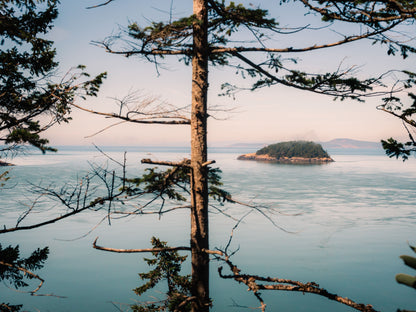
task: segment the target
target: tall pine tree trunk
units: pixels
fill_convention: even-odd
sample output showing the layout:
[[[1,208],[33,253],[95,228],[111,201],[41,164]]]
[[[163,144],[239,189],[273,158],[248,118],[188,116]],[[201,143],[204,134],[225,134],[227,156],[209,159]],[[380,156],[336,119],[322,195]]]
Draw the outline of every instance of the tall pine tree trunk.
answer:
[[[197,298],[192,304],[192,312],[209,311],[209,255],[201,251],[204,249],[209,249],[208,230],[208,190],[207,177],[208,171],[207,167],[202,165],[207,161],[207,102],[208,80],[208,40],[207,29],[208,21],[207,0],[193,0],[193,12],[197,19],[193,26],[193,41],[192,76],[192,102],[191,125],[191,165],[192,169],[191,190],[191,238],[192,260],[192,295]]]

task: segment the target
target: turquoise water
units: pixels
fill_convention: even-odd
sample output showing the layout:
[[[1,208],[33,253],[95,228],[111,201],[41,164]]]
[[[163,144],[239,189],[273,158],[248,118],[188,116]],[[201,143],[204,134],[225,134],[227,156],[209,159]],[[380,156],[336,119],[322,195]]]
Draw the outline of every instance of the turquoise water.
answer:
[[[416,274],[403,265],[398,255],[411,253],[406,241],[416,244],[416,216],[415,197],[416,160],[412,159],[405,163],[379,155],[332,155],[336,162],[325,165],[304,166],[262,163],[236,160],[237,155],[251,151],[243,150],[212,149],[210,156],[223,171],[224,188],[239,200],[268,207],[268,214],[277,226],[260,214],[254,212],[247,216],[234,233],[232,248],[239,250],[232,260],[246,273],[299,280],[304,282],[313,281],[332,292],[372,305],[379,311],[394,311],[398,308],[416,309],[415,290],[396,284],[393,277],[397,272]],[[37,273],[46,281],[39,293],[60,295],[66,298],[28,296],[0,285],[1,300],[12,303],[23,303],[28,311],[117,311],[138,300],[150,300],[161,295],[155,292],[139,299],[131,290],[141,284],[136,273],[148,271],[142,254],[113,254],[92,249],[92,241],[99,235],[99,244],[117,248],[145,248],[150,246],[149,240],[154,234],[173,245],[187,245],[189,241],[188,211],[179,211],[164,216],[159,220],[158,216],[145,216],[113,220],[111,226],[104,221],[91,234],[85,235],[105,217],[105,211],[85,213],[64,221],[37,229],[1,235],[1,245],[19,244],[25,255],[36,247],[49,246],[52,251],[45,267]],[[74,149],[64,149],[56,155],[29,155],[12,160],[19,165],[11,169],[9,187],[0,191],[0,225],[12,226],[19,215],[36,196],[30,194],[31,184],[61,188],[65,182],[73,184],[91,168],[89,163],[106,164],[106,158],[97,151]],[[258,303],[245,286],[229,280],[221,280],[217,274],[218,263],[212,261],[211,296],[214,301],[213,311],[245,311],[241,306],[257,307]],[[310,294],[264,291],[263,295],[269,311],[352,311],[351,309]],[[129,148],[127,163],[129,172],[141,172],[140,159],[179,160],[189,155],[186,149]],[[214,212],[210,215],[211,249],[225,245],[236,221]],[[34,212],[26,222],[30,223],[62,212],[62,208],[40,199]],[[221,208],[237,218],[249,211],[242,206],[228,205]],[[123,158],[123,149],[105,149],[109,155],[120,162]]]

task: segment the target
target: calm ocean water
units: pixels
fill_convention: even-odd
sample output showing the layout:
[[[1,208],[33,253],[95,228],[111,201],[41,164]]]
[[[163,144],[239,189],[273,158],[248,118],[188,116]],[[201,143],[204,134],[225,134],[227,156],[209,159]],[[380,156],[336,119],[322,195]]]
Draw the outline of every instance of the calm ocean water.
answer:
[[[252,151],[241,149],[212,149],[210,156],[223,171],[224,187],[238,200],[269,207],[269,215],[277,226],[260,214],[254,212],[247,216],[234,233],[232,248],[239,250],[232,260],[246,273],[299,280],[304,282],[313,281],[332,292],[372,305],[379,311],[394,311],[398,308],[416,309],[416,293],[412,289],[396,284],[394,275],[401,272],[416,275],[397,257],[402,254],[412,254],[406,242],[416,244],[416,159],[404,162],[381,155],[332,155],[336,162],[330,164],[308,166],[262,163],[236,160],[237,155]],[[61,222],[33,230],[0,235],[1,246],[20,244],[24,256],[37,247],[50,246],[51,253],[44,269],[37,273],[46,281],[39,293],[60,295],[67,298],[37,297],[19,293],[0,284],[0,300],[14,304],[23,303],[26,311],[117,311],[138,300],[152,300],[161,294],[154,292],[138,297],[131,291],[141,283],[137,273],[149,271],[142,254],[112,254],[92,249],[92,241],[99,235],[99,244],[117,248],[150,248],[150,239],[154,234],[171,245],[186,245],[189,241],[189,214],[185,210],[163,216],[160,220],[157,216],[143,216],[113,220],[111,226],[104,222],[86,236],[105,216],[105,211],[82,214]],[[91,163],[102,164],[109,160],[97,151],[77,148],[63,148],[58,154],[21,156],[13,160],[18,166],[11,168],[9,187],[0,191],[0,225],[13,226],[19,216],[36,197],[30,193],[31,184],[60,188],[66,183],[74,185],[78,179],[91,169]],[[245,286],[229,280],[221,280],[217,274],[218,263],[212,261],[211,295],[214,304],[213,311],[245,311],[242,306],[257,307],[258,303]],[[263,296],[270,311],[353,311],[348,308],[314,295],[285,292],[263,291]],[[133,174],[144,170],[139,159],[179,160],[190,155],[186,149],[138,148],[126,148],[128,170]],[[226,245],[235,221],[217,213],[212,213],[210,221],[211,249]],[[36,222],[61,211],[59,206],[40,199],[26,223]],[[221,208],[236,218],[243,216],[248,210],[242,206],[227,205]],[[114,159],[122,161],[124,148],[106,148],[106,152]]]

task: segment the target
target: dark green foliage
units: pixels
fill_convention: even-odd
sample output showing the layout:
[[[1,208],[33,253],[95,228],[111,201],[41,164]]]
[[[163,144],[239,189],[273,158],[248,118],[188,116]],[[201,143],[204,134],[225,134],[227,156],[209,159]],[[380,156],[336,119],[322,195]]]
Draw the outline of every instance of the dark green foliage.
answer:
[[[211,168],[209,169],[208,178],[208,195],[215,200],[222,204],[224,202],[233,202],[232,198],[230,193],[221,188],[220,188],[223,184],[221,181],[221,177],[220,175],[222,171],[218,168]]]
[[[416,276],[413,276],[406,274],[401,273],[396,275],[396,281],[399,283],[415,289],[416,289]],[[400,257],[408,267],[409,267],[416,270],[416,257],[414,257],[406,255],[401,255]],[[410,246],[410,247],[416,254],[416,247]],[[403,312],[405,311],[404,309]]]
[[[51,41],[43,38],[52,27],[52,23],[58,15],[57,7],[59,0],[41,0],[35,1],[13,0],[5,0],[0,2],[0,34],[1,38],[0,47],[0,142],[9,146],[6,150],[21,144],[29,144],[38,148],[43,152],[55,150],[47,146],[48,140],[39,135],[54,124],[69,121],[70,105],[76,96],[96,96],[97,92],[105,73],[85,82],[77,82],[81,78],[85,78],[89,76],[85,71],[83,66],[79,66],[76,70],[70,73],[58,83],[53,83],[52,78],[58,65],[55,59],[56,52]]]
[[[399,51],[405,57],[416,50],[399,40],[403,38],[409,43],[407,36],[397,39],[395,25],[414,22],[414,2],[406,2],[404,6],[400,5],[401,1],[314,1],[302,0],[310,13],[316,13],[324,22],[317,25],[286,25],[281,28],[275,19],[269,17],[267,9],[254,8],[252,4],[247,8],[232,1],[218,0],[207,0],[202,4],[204,13],[208,12],[208,26],[199,33],[199,27],[193,28],[193,24],[205,25],[204,21],[197,21],[193,15],[172,20],[172,11],[167,22],[154,22],[146,27],[140,27],[136,22],[128,26],[127,38],[122,35],[109,38],[101,44],[110,52],[128,56],[136,55],[156,63],[168,55],[175,55],[190,65],[193,56],[204,61],[194,67],[197,71],[205,67],[207,59],[214,65],[229,66],[244,78],[253,79],[246,89],[253,90],[278,84],[303,90],[332,96],[341,99],[350,98],[360,100],[364,97],[380,94],[378,89],[372,93],[373,88],[383,86],[383,76],[360,80],[354,71],[354,67],[346,68],[337,67],[331,72],[322,71],[310,73],[299,69],[294,53],[301,53],[338,46],[364,39],[387,46],[387,54],[394,54]],[[190,185],[189,170],[186,165],[165,171],[150,168],[142,178],[130,180],[125,188],[129,195],[139,195],[152,194],[158,197],[179,201],[184,201]],[[285,146],[271,146],[258,152],[258,154],[268,154],[273,157],[328,157],[327,153],[310,142],[287,142]],[[324,36],[316,36],[317,40],[309,44],[295,43],[293,48],[291,39],[284,36],[305,31],[324,31]],[[209,191],[211,196],[218,200],[229,200],[229,194],[224,192],[214,184],[220,181],[212,170],[206,171],[204,178],[211,175],[212,179]],[[152,272],[147,277],[150,282],[141,287],[138,292],[144,291],[158,282],[160,271]],[[326,26],[338,25],[340,21],[340,28],[332,30],[340,36],[333,42],[327,42]],[[223,84],[224,94],[233,95],[243,88],[227,84]],[[160,309],[158,303],[151,303],[141,310],[137,306],[137,311],[155,311]],[[204,42],[204,52],[194,51],[198,41]],[[200,81],[194,80],[202,85],[208,82],[200,75]],[[281,42],[289,42],[288,46],[281,46]],[[205,39],[208,39],[208,48],[205,47]],[[207,92],[208,88],[203,87],[203,92]],[[120,39],[128,44],[119,43]],[[251,34],[252,38],[247,38],[247,34]]]
[[[164,199],[169,199],[177,201],[187,201],[185,195],[189,194],[190,182],[190,168],[186,166],[181,167],[176,167],[163,171],[159,171],[157,167],[145,169],[145,174],[138,178],[130,179],[125,180],[128,184],[123,188],[129,196],[135,196],[139,195],[152,194]],[[225,201],[231,201],[231,195],[226,191],[219,187],[223,185],[221,181],[221,170],[218,168],[208,168],[208,178],[209,196],[221,203]]]
[[[319,13],[323,22],[332,23],[338,21],[350,23],[358,23],[364,26],[368,26],[370,30],[382,30],[389,27],[393,27],[403,22],[411,24],[415,16],[415,11],[416,1],[319,1],[306,1],[305,6]],[[416,53],[415,48],[406,44],[409,41],[402,41],[390,40],[378,32],[368,38],[376,44],[387,45],[387,55],[395,55],[398,51],[404,59],[411,53]],[[281,0],[281,2],[289,2],[292,0]]]
[[[142,40],[142,49],[159,49],[172,46],[181,46],[181,42],[177,40],[184,38],[188,38],[192,36],[192,24],[195,19],[193,15],[189,17],[183,18],[171,23],[166,24],[162,22],[153,23],[149,26],[142,28],[136,23],[133,23],[128,26],[129,35],[136,40]]]
[[[55,60],[56,52],[53,46],[53,42],[45,38],[58,14],[57,6],[60,0],[1,0],[0,6],[0,158],[7,151],[17,151],[18,146],[28,144],[38,148],[43,152],[56,150],[46,145],[49,141],[40,134],[56,123],[66,122],[70,120],[71,105],[76,97],[95,96],[106,75],[105,72],[91,79],[85,71],[85,67],[80,65],[69,72],[56,83],[53,80],[58,64]],[[0,244],[0,271],[0,280],[17,288],[28,286],[26,279],[39,278],[27,272],[42,268],[48,256],[48,248],[36,249],[29,258],[21,258],[19,254],[19,246],[2,249]],[[0,307],[0,311],[19,311],[21,306],[2,303]],[[3,172],[0,176],[0,188],[8,178]]]
[[[396,140],[392,138],[390,138],[386,140],[381,140],[382,146],[386,153],[390,158],[395,157],[397,158],[402,157],[403,161],[407,160],[409,155],[410,155],[411,151],[415,151],[416,146],[412,143],[408,145],[406,144],[401,143]],[[407,146],[411,145],[410,146],[413,145],[413,149],[408,149]]]
[[[358,33],[348,32],[342,34],[343,40],[327,45],[326,40],[317,39],[316,45],[295,47],[289,46],[276,49],[269,47],[270,41],[279,40],[298,32],[310,30],[309,26],[291,28],[289,24],[280,28],[278,21],[271,17],[268,10],[252,6],[245,6],[231,1],[208,0],[207,4],[208,14],[208,36],[209,46],[208,57],[212,64],[232,67],[244,78],[253,78],[250,88],[243,88],[227,83],[222,84],[223,95],[232,95],[243,89],[255,90],[259,88],[280,84],[311,92],[330,95],[341,100],[347,98],[361,100],[376,87],[383,86],[382,77],[372,77],[361,80],[354,76],[353,68],[343,69],[339,68],[333,72],[313,73],[291,68],[293,63],[297,63],[297,59],[292,54],[339,45],[365,38],[375,44],[386,45],[388,55],[399,53],[405,58],[416,51],[415,47],[408,45],[408,40],[399,40],[390,30],[397,25],[413,23],[415,15],[415,1],[398,4],[394,1],[302,1],[309,10],[320,16],[323,23],[337,23],[344,24],[344,29],[349,29],[348,24],[355,25],[359,24],[363,27]],[[122,36],[110,37],[103,44],[107,51],[121,53],[127,56],[136,55],[144,57],[149,61],[156,62],[169,54],[178,55],[180,60],[184,60],[186,64],[190,64],[193,49],[192,42],[193,34],[192,25],[196,18],[192,15],[167,22],[152,22],[150,26],[141,27],[135,22],[128,26],[128,39]],[[240,33],[252,33],[253,43],[241,45]],[[119,39],[125,40],[130,48],[119,51],[112,48]],[[262,61],[250,59],[245,52],[255,52],[262,53]],[[292,0],[281,0],[281,5]],[[327,27],[316,27],[316,31]]]
[[[21,311],[22,305],[11,305],[8,303],[1,303],[0,306],[0,312],[16,312]]]
[[[256,152],[257,155],[268,155],[274,157],[278,159],[284,157],[293,157],[316,158],[324,158],[329,157],[328,153],[323,149],[321,145],[313,142],[303,141],[290,141],[288,142],[283,142],[267,146],[261,149]]]
[[[268,18],[268,11],[258,8],[247,8],[241,4],[237,4],[232,1],[227,5],[226,5],[224,0],[222,1],[209,1],[210,14],[209,17],[209,33],[212,37],[210,40],[211,44],[221,44],[225,45],[231,41],[231,35],[239,31],[240,27],[252,28],[258,34],[259,38],[263,37],[262,33],[257,31],[260,29],[265,29],[274,30],[278,24],[274,18]],[[218,55],[212,55],[210,59],[214,60]],[[228,59],[231,55],[223,57]],[[223,64],[228,64],[228,62],[224,62]]]
[[[306,74],[308,73],[293,70],[284,78],[289,82],[295,84],[304,88],[317,89],[321,89],[325,92],[324,87],[329,92],[337,92],[341,94],[345,92],[351,92],[351,95],[357,91],[366,92],[373,90],[372,85],[376,83],[376,79],[370,79],[361,81],[355,77],[349,77],[343,79],[344,75],[336,72],[330,73],[312,75]],[[349,96],[353,98],[355,96]],[[358,97],[355,99],[359,99]]]
[[[6,281],[17,289],[21,287],[25,287],[29,285],[25,281],[25,279],[33,279],[33,275],[27,274],[17,268],[23,268],[27,270],[32,271],[40,269],[44,266],[44,263],[47,259],[49,252],[48,246],[42,249],[38,249],[33,252],[28,258],[20,258],[19,246],[14,247],[10,246],[3,249],[0,243],[0,261],[8,264],[14,266],[12,267],[0,264],[0,281]]]
[[[128,26],[128,34],[132,39],[136,40],[138,51],[127,52],[128,56],[135,54],[141,54],[145,56],[155,54],[162,59],[167,53],[158,53],[155,51],[174,51],[179,48],[185,54],[182,58],[186,64],[190,63],[192,43],[192,25],[195,20],[195,16],[191,15],[177,20],[166,23],[160,22],[152,22],[148,27],[140,27],[137,23],[133,23]],[[264,29],[274,29],[277,24],[273,18],[267,18],[268,12],[259,8],[247,8],[240,4],[236,4],[232,1],[227,5],[222,1],[209,1],[209,22],[210,44],[225,44],[230,41],[230,36],[243,26]],[[210,59],[213,64],[222,65],[228,64],[228,59],[231,55],[210,54]],[[111,37],[104,45],[112,45],[112,39]],[[148,61],[155,61],[148,57]],[[258,37],[263,37],[260,33]]]
[[[252,79],[251,85],[245,88],[228,83],[222,83],[223,95],[233,96],[241,90],[254,90],[279,84],[303,90],[332,96],[336,99],[350,98],[360,101],[369,96],[380,94],[375,88],[385,88],[385,74],[360,80],[355,73],[354,68],[338,68],[334,71],[310,73],[292,67],[300,61],[294,54],[346,44],[360,40],[368,40],[373,44],[379,44],[386,47],[387,54],[394,55],[399,53],[404,58],[416,52],[403,29],[398,27],[414,25],[416,1],[325,1],[301,0],[310,15],[314,14],[321,18],[321,27],[297,26],[292,28],[288,25],[280,27],[278,21],[269,15],[269,11],[253,5],[245,6],[232,1],[218,0],[207,0],[208,16],[208,36],[209,46],[208,57],[213,65],[231,66],[243,79]],[[122,53],[127,56],[136,55],[143,57],[152,62],[158,62],[158,58],[162,59],[167,55],[177,55],[189,65],[193,54],[192,40],[193,36],[192,25],[196,18],[192,15],[167,22],[154,22],[149,26],[140,28],[136,22],[128,26],[128,39],[121,36],[111,37],[102,44],[110,52]],[[345,33],[340,33],[340,40],[330,43],[322,40],[325,36],[318,37],[314,45],[283,46],[275,49],[270,43],[287,40],[286,36],[305,31],[325,31],[326,27],[322,25],[340,26]],[[410,132],[407,128],[411,140],[399,144],[394,139],[382,141],[388,155],[407,159],[410,154],[416,151],[416,144]],[[385,89],[390,96],[385,99],[384,108],[394,107],[403,111],[394,114],[414,128],[416,123],[410,116],[416,111],[415,103],[407,109],[402,109],[403,105],[395,92]],[[410,88],[415,85],[415,73],[403,71],[399,74],[408,75],[408,79],[398,81],[391,89]],[[127,41],[130,48],[118,50],[112,48],[120,39]],[[241,44],[240,33],[252,35],[253,42],[246,40],[245,45]],[[248,52],[258,52],[253,60]],[[290,2],[297,0],[281,0],[280,5]],[[360,25],[360,30],[356,32],[356,25]],[[414,99],[413,94],[409,93],[410,97]]]
[[[19,250],[19,246],[14,247],[10,246],[3,248],[0,243],[0,281],[7,283],[17,289],[28,286],[26,279],[31,279],[35,278],[33,275],[25,273],[24,270],[33,271],[41,269],[48,257],[49,251],[48,247],[36,250],[27,258],[21,258]],[[21,305],[11,305],[4,303],[0,303],[0,311],[20,311]]]
[[[144,258],[147,264],[155,268],[147,273],[139,273],[140,278],[147,282],[133,290],[135,293],[140,296],[161,282],[166,282],[167,286],[166,299],[160,301],[140,304],[136,304],[131,307],[133,311],[137,312],[166,311],[190,311],[190,303],[185,301],[186,299],[190,297],[190,290],[191,286],[190,275],[181,276],[180,274],[182,263],[186,260],[187,256],[181,256],[175,251],[169,251],[165,250],[157,252],[152,252],[154,258]],[[154,248],[166,248],[168,247],[166,243],[152,236],[151,242]]]
[[[131,185],[126,188],[127,195],[148,194],[155,194],[162,197],[166,196],[167,198],[179,201],[186,201],[186,198],[182,194],[185,189],[187,183],[189,183],[188,171],[186,169],[177,167],[163,171],[158,171],[157,168],[146,168],[144,173],[141,177],[127,180]]]
[[[402,120],[408,135],[408,141],[402,143],[393,138],[381,141],[383,148],[388,156],[397,158],[401,157],[403,161],[407,160],[410,155],[416,153],[416,141],[412,134],[416,128],[416,122],[414,118],[416,114],[416,95],[412,93],[408,93],[411,104],[407,106],[403,103],[401,99],[392,95],[389,97],[384,99],[384,104],[378,108]],[[416,84],[416,73],[405,72],[408,74],[409,78],[407,82],[409,88]]]
[[[55,51],[52,47],[52,42],[41,38],[51,27],[51,23],[57,16],[57,1],[50,1],[44,11],[37,9],[35,1],[2,1],[0,5],[0,15],[1,19],[0,30],[1,37],[0,64],[0,131],[8,130],[6,134],[2,135],[1,140],[11,143],[29,143],[45,150],[46,140],[41,140],[37,134],[41,129],[39,121],[33,119],[49,109],[45,92],[41,88],[37,88],[37,80],[52,71],[58,64],[54,61]]]

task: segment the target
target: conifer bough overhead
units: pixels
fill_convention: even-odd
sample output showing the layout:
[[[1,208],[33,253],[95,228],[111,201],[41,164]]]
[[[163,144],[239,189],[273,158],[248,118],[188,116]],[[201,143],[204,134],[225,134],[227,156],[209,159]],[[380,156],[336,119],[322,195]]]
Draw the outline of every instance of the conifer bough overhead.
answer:
[[[212,65],[235,67],[240,74],[255,79],[251,86],[252,90],[271,85],[280,84],[300,89],[342,98],[349,97],[356,98],[379,95],[373,88],[381,85],[384,75],[359,80],[354,74],[353,68],[339,69],[325,73],[310,73],[297,69],[291,56],[309,51],[326,49],[364,39],[370,40],[372,44],[380,44],[385,46],[388,54],[399,54],[404,58],[416,51],[405,34],[398,36],[396,31],[403,25],[412,25],[415,15],[415,1],[281,1],[282,5],[289,2],[301,2],[310,10],[321,16],[323,22],[350,24],[351,30],[344,34],[340,34],[337,40],[329,41],[323,36],[313,45],[279,46],[274,39],[272,44],[270,38],[282,38],[306,31],[315,31],[311,25],[295,26],[281,26],[265,9],[248,7],[232,2],[208,0],[203,4],[207,10],[208,58]],[[133,22],[118,36],[107,38],[104,42],[96,43],[106,48],[108,52],[130,56],[141,56],[152,62],[161,62],[166,55],[177,55],[189,64],[194,48],[192,43],[193,33],[192,24],[195,20],[195,14],[169,22],[154,22],[144,28]],[[236,34],[248,31],[254,40],[242,45]],[[240,87],[224,83],[224,94],[231,94],[240,90]],[[252,58],[253,52],[263,53],[262,60],[257,56]],[[358,23],[362,28],[355,28]],[[279,6],[277,1],[274,5]]]
[[[26,144],[32,145],[43,152],[55,150],[48,146],[48,140],[40,134],[56,123],[68,122],[72,104],[76,97],[96,96],[102,81],[105,77],[105,72],[91,79],[85,71],[85,66],[80,66],[68,71],[64,77],[58,79],[55,75],[58,65],[55,59],[56,53],[52,41],[46,39],[47,33],[51,30],[54,21],[58,15],[58,0],[2,0],[0,3],[0,165],[8,165],[1,160],[8,152],[17,153],[19,147]],[[29,258],[23,258],[19,252],[19,246],[7,246],[3,249],[0,244],[0,280],[18,289],[29,286],[25,279],[36,279],[40,281],[38,287],[28,293],[34,296],[43,284],[44,280],[32,272],[43,267],[49,253],[48,248],[38,249],[33,252]],[[6,298],[1,298],[0,305],[0,311],[20,311],[22,306],[1,302]],[[0,193],[9,178],[6,171],[0,174]],[[22,215],[17,219],[16,228],[26,216]]]
[[[62,78],[55,77],[58,64],[55,59],[56,53],[52,41],[45,39],[46,35],[53,27],[52,23],[58,16],[58,0],[40,0],[36,1],[10,0],[0,1],[0,140],[0,144],[7,144],[0,151],[13,150],[20,144],[30,144],[44,151],[53,149],[47,146],[48,140],[39,134],[55,124],[69,121],[70,106],[76,96],[96,96],[105,74],[101,74],[91,79],[85,71],[85,66],[79,66],[70,71]]]

